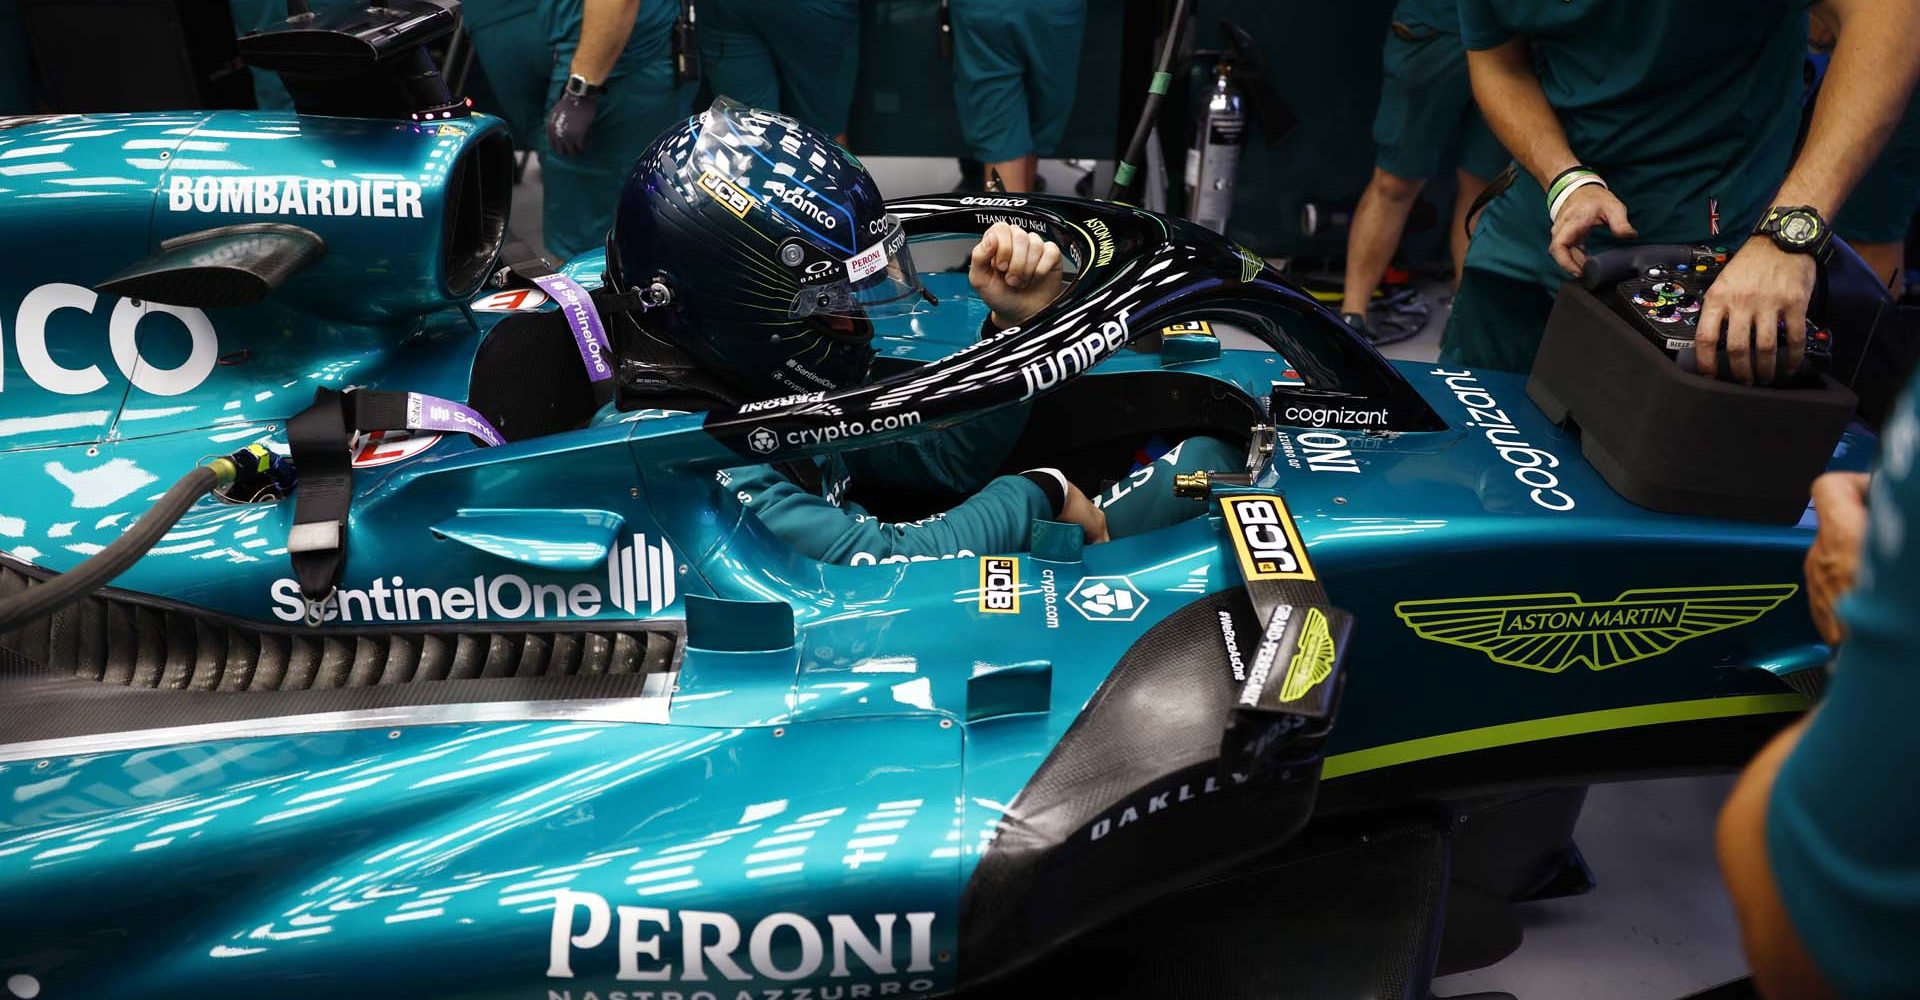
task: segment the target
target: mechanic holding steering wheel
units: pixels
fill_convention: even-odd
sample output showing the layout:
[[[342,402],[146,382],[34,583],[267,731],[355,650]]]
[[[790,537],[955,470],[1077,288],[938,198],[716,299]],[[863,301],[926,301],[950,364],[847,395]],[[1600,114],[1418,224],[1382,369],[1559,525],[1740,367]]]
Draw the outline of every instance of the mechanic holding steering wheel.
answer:
[[[1897,123],[1920,68],[1920,0],[1821,0],[1822,14],[1836,27],[1837,47],[1801,154],[1793,160],[1809,0],[1571,0],[1550,4],[1505,0],[1460,0],[1461,26],[1476,98],[1496,134],[1525,169],[1512,186],[1489,204],[1479,220],[1442,348],[1441,363],[1529,371],[1559,283],[1583,271],[1589,243],[1730,243],[1751,230],[1705,296],[1696,343],[1700,372],[1712,378],[1723,339],[1733,376],[1744,383],[1773,379],[1778,328],[1785,324],[1791,367],[1799,363],[1818,259],[1830,245],[1828,224]]]
[[[663,134],[638,160],[622,192],[609,244],[608,284],[657,303],[635,316],[641,334],[623,347],[621,409],[722,410],[776,397],[782,407],[869,381],[874,317],[909,314],[925,297],[901,223],[889,213],[870,173],[827,135],[780,114],[748,109],[722,96],[708,111]],[[1245,450],[1209,436],[1188,438],[1095,501],[1054,468],[994,476],[1025,428],[1029,408],[1018,405],[899,442],[824,457],[724,469],[717,478],[726,489],[794,550],[824,562],[862,565],[1025,551],[1037,519],[1075,523],[1088,543],[1148,531],[1202,513],[1206,506],[1172,496],[1173,473],[1241,467]],[[992,337],[1027,321],[1052,302],[1064,286],[1060,249],[1037,234],[1001,221],[988,230],[970,255],[969,282],[990,311],[981,334]],[[914,522],[882,522],[846,498],[855,477],[864,484],[968,494],[963,502]],[[1134,489],[1159,475],[1166,489]]]

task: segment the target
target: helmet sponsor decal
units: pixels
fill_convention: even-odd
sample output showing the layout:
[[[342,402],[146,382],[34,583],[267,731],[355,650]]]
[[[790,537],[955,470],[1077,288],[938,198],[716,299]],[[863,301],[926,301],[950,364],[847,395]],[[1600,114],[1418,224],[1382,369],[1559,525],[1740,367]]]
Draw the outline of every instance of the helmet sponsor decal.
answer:
[[[478,312],[498,312],[505,313],[529,311],[537,309],[548,301],[547,295],[537,288],[520,288],[496,292],[481,297],[470,303],[470,308]]]
[[[736,216],[743,219],[748,211],[757,204],[756,200],[732,181],[711,170],[706,170],[698,180],[698,186]]]
[[[777,180],[769,180],[762,184],[763,189],[772,193],[777,201],[794,210],[807,220],[831,233],[840,227],[841,221],[833,212],[808,196],[814,193],[800,183],[788,183]]]
[[[895,229],[890,235],[845,261],[848,280],[857,283],[885,268],[892,255],[906,243],[904,229]]]
[[[388,179],[371,180],[214,176],[170,175],[167,190],[167,209],[171,212],[297,216],[352,216],[366,218],[422,218],[422,186],[417,182]]]
[[[1395,614],[1422,639],[1481,652],[1496,663],[1554,674],[1580,663],[1596,672],[1661,655],[1683,642],[1749,624],[1780,605],[1798,591],[1798,584],[1630,589],[1611,600],[1590,602],[1572,592],[1404,601],[1395,604]]]
[[[1276,494],[1225,496],[1220,502],[1243,577],[1247,580],[1317,579],[1292,519],[1283,500]]]
[[[1019,561],[1017,557],[1001,556],[990,556],[980,558],[980,591],[978,601],[979,612],[993,614],[1020,614]]]

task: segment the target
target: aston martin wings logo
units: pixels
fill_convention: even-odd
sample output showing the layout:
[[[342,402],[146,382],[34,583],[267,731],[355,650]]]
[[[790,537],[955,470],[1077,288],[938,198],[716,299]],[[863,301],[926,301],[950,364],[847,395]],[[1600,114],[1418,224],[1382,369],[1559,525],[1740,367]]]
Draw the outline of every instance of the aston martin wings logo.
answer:
[[[1480,651],[1496,662],[1553,674],[1579,663],[1598,671],[1663,654],[1683,642],[1753,622],[1796,594],[1796,584],[1769,585],[1635,589],[1624,592],[1612,601],[1588,602],[1575,593],[1538,594],[1398,602],[1395,612],[1420,638]]]
[[[1326,616],[1322,610],[1316,607],[1309,609],[1302,625],[1296,650],[1284,679],[1280,696],[1281,702],[1293,702],[1303,697],[1315,686],[1331,675],[1334,666],[1336,650]]]

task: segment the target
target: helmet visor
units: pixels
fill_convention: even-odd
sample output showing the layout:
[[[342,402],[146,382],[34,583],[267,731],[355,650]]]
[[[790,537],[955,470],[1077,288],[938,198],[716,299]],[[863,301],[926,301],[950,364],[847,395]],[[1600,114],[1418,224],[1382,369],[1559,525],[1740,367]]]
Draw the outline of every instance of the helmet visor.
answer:
[[[890,215],[886,218],[883,237],[855,255],[838,261],[816,262],[810,268],[818,272],[818,280],[805,280],[793,299],[790,316],[797,318],[812,316],[863,316],[871,318],[910,314],[926,294],[916,271],[903,227],[897,217]]]

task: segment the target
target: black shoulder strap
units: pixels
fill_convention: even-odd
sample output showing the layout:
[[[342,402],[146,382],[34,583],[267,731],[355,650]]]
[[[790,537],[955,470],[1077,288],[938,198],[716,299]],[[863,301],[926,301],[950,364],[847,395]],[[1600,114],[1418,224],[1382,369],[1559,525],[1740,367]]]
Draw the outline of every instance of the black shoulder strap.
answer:
[[[299,483],[295,491],[295,521],[289,533],[287,547],[297,583],[307,603],[307,623],[318,624],[323,604],[335,590],[346,556],[347,522],[352,496],[351,434],[345,394],[319,387],[312,405],[289,419],[286,432]]]

